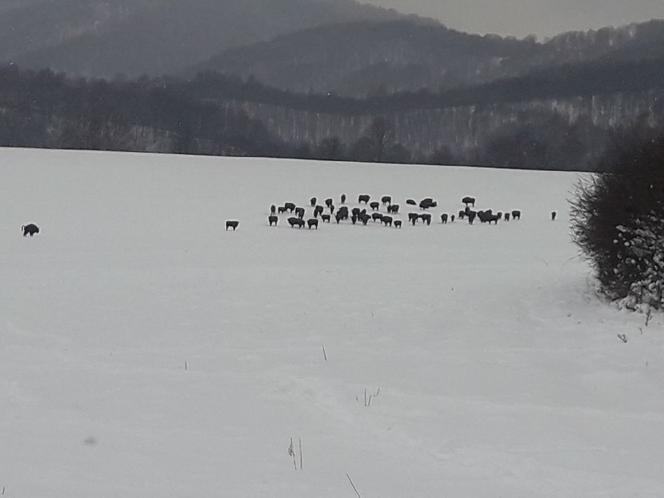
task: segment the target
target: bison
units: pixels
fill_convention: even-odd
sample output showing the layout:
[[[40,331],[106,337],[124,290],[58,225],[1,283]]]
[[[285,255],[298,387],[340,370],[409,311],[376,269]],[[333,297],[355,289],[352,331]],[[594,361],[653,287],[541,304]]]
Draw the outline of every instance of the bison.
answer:
[[[310,200],[310,204],[312,208],[316,206],[317,202],[317,198],[316,197],[312,197]]]
[[[359,218],[362,223],[366,226],[371,219],[372,217],[369,215],[365,213],[363,214],[361,214]]]
[[[322,213],[321,218],[324,224],[325,223],[330,223],[331,219],[331,215],[327,214],[323,214]]]
[[[295,209],[295,213],[298,218],[303,219],[305,214],[305,209],[300,207],[299,207]]]
[[[394,221],[392,217],[388,216],[383,216],[382,219],[383,224],[387,227],[388,226],[392,227],[393,221]]]
[[[467,214],[468,220],[470,225],[474,224],[474,222],[477,216],[477,212],[470,210]]]
[[[373,213],[371,217],[374,222],[378,221],[382,221],[383,219],[383,215],[380,213]]]
[[[347,197],[346,194],[342,194],[341,197],[341,203],[343,206],[346,202]]]
[[[319,223],[318,219],[314,218],[307,220],[308,229],[312,229],[314,226],[317,230],[318,228]]]
[[[430,198],[429,198],[422,200],[419,205],[420,208],[424,210],[437,207],[437,202]]]
[[[358,217],[361,213],[361,212],[360,208],[355,207],[357,208],[353,208],[351,212],[353,216]]]
[[[392,197],[390,196],[383,196],[381,199],[381,201],[382,203],[387,205],[391,204],[392,200]]]
[[[418,222],[419,218],[419,214],[415,213],[409,213],[408,216],[409,222],[410,222],[414,225]]]
[[[268,217],[269,224],[271,227],[274,223],[274,226],[277,226],[278,224],[279,219],[278,216],[272,215]]]
[[[557,212],[556,211],[552,211],[551,214],[551,219],[552,221],[556,221],[557,216]]]
[[[293,203],[292,203],[288,202],[290,203],[285,203],[284,206],[285,210],[287,210],[291,213],[296,210],[296,205]]]
[[[451,223],[454,223],[456,218],[455,219],[455,215],[451,215]]]
[[[468,196],[467,196],[462,199],[462,203],[466,205],[466,207],[473,206],[471,207],[475,207],[476,199],[472,197]]]
[[[431,225],[432,217],[430,214],[423,214],[419,215],[419,217],[422,221],[428,225]]]
[[[416,206],[417,205],[416,201],[412,199],[408,199],[406,202],[407,206],[408,205]]]
[[[333,206],[333,199],[331,198],[329,198],[325,200],[325,204],[328,208],[332,208],[330,207]]]
[[[239,225],[239,221],[235,221],[229,220],[230,221],[226,221],[226,226],[225,224],[226,230],[227,232],[229,228],[232,228],[234,232],[238,227]]]
[[[400,206],[397,204],[393,204],[389,206],[388,205],[387,212],[391,214],[398,214],[399,212]]]
[[[25,238],[28,234],[31,238],[32,237],[40,232],[40,230],[38,226],[34,224],[29,224],[21,227],[21,230],[23,231],[23,235]]]
[[[380,207],[380,203],[376,202],[371,202],[370,205],[371,209],[375,211],[378,211]]]
[[[292,217],[288,219],[288,223],[290,224],[291,228],[295,228],[296,226],[301,229],[302,228],[303,228],[305,224],[304,220],[294,217]]]
[[[510,220],[510,216],[512,215],[508,212],[509,213],[505,213],[504,218],[506,222],[509,222]]]
[[[316,218],[321,215],[323,214],[324,210],[323,206],[322,206],[319,205],[314,208],[314,212],[313,214]]]
[[[441,221],[443,224],[447,224],[449,219],[449,218],[448,214],[442,214],[441,217]]]
[[[272,205],[270,209],[270,213],[273,215],[276,214],[277,209],[275,205]]]
[[[522,214],[520,210],[513,210],[511,214],[513,220],[520,220],[521,218],[521,214]]]
[[[287,210],[287,208],[283,206],[279,206],[281,207],[278,207],[278,214],[284,214]]]
[[[398,220],[397,220],[395,221],[394,222],[394,227],[397,228],[402,228],[402,221]]]
[[[370,195],[366,195],[366,194],[364,195],[359,195],[358,199],[358,203],[360,204],[365,203],[363,204],[368,204],[371,198]]]

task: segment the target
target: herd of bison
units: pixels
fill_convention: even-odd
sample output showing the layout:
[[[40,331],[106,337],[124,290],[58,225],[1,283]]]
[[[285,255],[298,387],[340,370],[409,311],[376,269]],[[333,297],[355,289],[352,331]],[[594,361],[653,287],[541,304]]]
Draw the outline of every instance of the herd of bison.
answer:
[[[347,195],[341,194],[339,207],[335,206],[334,199],[329,198],[324,201],[324,205],[318,203],[317,197],[312,197],[309,202],[310,217],[305,220],[307,213],[307,208],[288,202],[281,206],[271,205],[268,223],[270,227],[276,227],[280,222],[280,215],[288,216],[287,221],[291,228],[300,228],[318,229],[319,223],[331,223],[333,218],[337,224],[348,221],[354,225],[358,224],[381,223],[387,227],[401,228],[403,223],[400,219],[396,219],[401,209],[400,205],[393,203],[391,196],[384,196],[379,200],[372,200],[370,195],[364,194],[358,196],[358,206],[350,209],[347,204]],[[468,196],[462,199],[463,208],[457,214],[441,213],[440,218],[442,224],[453,223],[458,219],[465,221],[472,225],[477,221],[490,224],[496,224],[500,221],[520,220],[522,214],[520,210],[514,210],[494,213],[492,209],[475,211],[476,198]],[[417,202],[411,198],[406,201],[407,206],[419,207],[420,211],[408,213],[408,222],[414,225],[422,223],[430,226],[434,217],[429,211],[438,207],[438,203],[432,198],[427,198]],[[234,231],[239,227],[239,221],[230,220],[226,222],[226,230],[232,229]],[[553,210],[550,220],[555,221],[558,213]]]
[[[392,196],[384,196],[378,201],[372,201],[371,196],[365,194],[358,197],[358,206],[351,209],[347,206],[347,196],[343,193],[340,198],[340,207],[336,207],[332,198],[324,200],[324,206],[319,204],[316,196],[310,199],[311,217],[306,220],[307,208],[299,207],[294,203],[288,202],[281,206],[272,205],[268,219],[269,226],[278,226],[280,219],[280,215],[291,215],[286,219],[291,228],[300,228],[318,229],[319,221],[323,223],[331,223],[333,217],[337,224],[350,221],[354,225],[358,224],[367,225],[371,222],[383,224],[387,227],[401,228],[403,223],[400,219],[396,219],[400,212],[400,205],[392,202]],[[500,221],[520,220],[522,214],[520,210],[494,213],[492,209],[475,211],[476,198],[468,196],[462,199],[462,204],[466,206],[456,214],[441,213],[440,218],[442,224],[454,223],[457,219],[467,221],[471,225],[478,221],[482,223],[496,224]],[[412,199],[405,201],[408,206],[419,207],[420,212],[408,212],[408,221],[413,225],[420,223],[431,225],[433,219],[432,214],[428,211],[437,207],[439,203],[431,198],[425,198],[418,203]],[[24,237],[39,234],[39,228],[34,224],[29,224],[21,227]],[[226,223],[226,231],[231,229],[235,231],[239,226],[239,221],[229,219]],[[551,220],[555,221],[558,213],[554,210],[551,214]]]

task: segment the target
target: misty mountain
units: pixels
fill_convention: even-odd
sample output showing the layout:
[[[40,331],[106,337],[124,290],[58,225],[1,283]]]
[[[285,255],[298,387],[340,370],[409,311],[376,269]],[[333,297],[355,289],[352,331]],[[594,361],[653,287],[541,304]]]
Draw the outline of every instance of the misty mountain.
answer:
[[[302,92],[332,92],[353,96],[376,95],[407,90],[414,91],[424,88],[436,90],[486,83],[497,79],[522,76],[532,71],[564,64],[605,59],[619,61],[637,60],[644,57],[664,55],[664,21],[584,32],[563,34],[541,44],[532,39],[519,40],[492,35],[482,36],[457,32],[439,24],[401,20],[391,22],[361,22],[318,27],[280,36],[270,41],[228,50],[195,67],[191,71],[209,70],[246,77],[252,76],[260,81],[284,89]]]
[[[292,31],[305,29],[321,24],[363,19],[378,21],[399,18],[396,12],[360,4],[351,0],[75,0],[14,2],[5,0],[0,6],[0,58],[17,63],[23,67],[52,69],[85,76],[110,77],[120,74],[129,75],[176,73],[225,49],[268,39]]]

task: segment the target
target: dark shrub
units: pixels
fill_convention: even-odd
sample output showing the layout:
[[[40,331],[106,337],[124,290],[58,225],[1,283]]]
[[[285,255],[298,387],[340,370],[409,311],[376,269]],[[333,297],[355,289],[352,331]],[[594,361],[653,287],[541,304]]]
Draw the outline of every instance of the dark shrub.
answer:
[[[616,300],[621,299],[626,307],[634,309],[643,304],[659,308],[663,307],[662,289],[664,285],[664,136],[646,140],[628,139],[622,146],[614,145],[600,162],[598,171],[604,172],[578,184],[576,199],[572,201],[572,228],[574,239],[594,266],[603,292],[610,298]]]

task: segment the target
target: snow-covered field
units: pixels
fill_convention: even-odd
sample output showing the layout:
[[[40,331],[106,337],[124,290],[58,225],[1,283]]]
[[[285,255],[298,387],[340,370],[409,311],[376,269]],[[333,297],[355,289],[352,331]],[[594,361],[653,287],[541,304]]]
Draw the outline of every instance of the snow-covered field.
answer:
[[[9,498],[170,497],[356,498],[349,475],[362,498],[485,497],[664,497],[664,339],[661,315],[645,329],[643,316],[617,310],[595,297],[588,267],[570,241],[566,201],[577,178],[576,174],[434,167],[392,166],[21,150],[1,150],[0,163],[0,490]],[[338,198],[343,191],[353,202],[359,193],[392,194],[402,206],[406,197],[439,199],[433,225],[391,229],[380,226],[325,225],[318,231],[266,227],[269,205],[291,201],[305,206],[310,196]],[[495,226],[440,225],[439,213],[458,211],[461,196],[476,194],[479,208],[523,209],[523,221]],[[18,227],[32,221],[43,229],[35,239],[23,238]],[[240,219],[238,232],[224,232],[225,219]],[[549,212],[559,210],[559,221],[550,222]],[[628,334],[627,345],[616,334]]]

